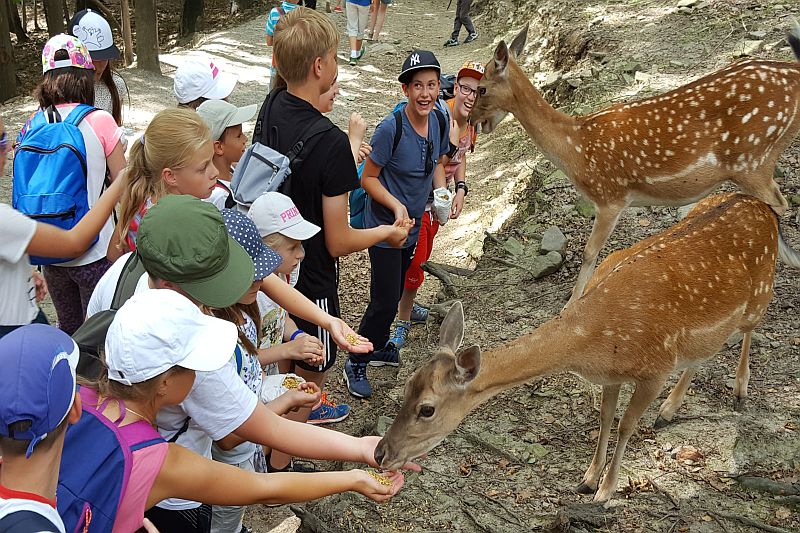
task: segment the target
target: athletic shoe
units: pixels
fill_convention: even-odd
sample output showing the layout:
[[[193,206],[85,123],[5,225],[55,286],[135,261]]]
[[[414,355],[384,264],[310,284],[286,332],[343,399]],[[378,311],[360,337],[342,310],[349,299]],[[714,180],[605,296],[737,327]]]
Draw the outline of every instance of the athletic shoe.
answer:
[[[342,13],[343,11],[341,5],[337,5],[334,9],[335,12],[338,13]]]
[[[365,55],[366,49],[366,43],[362,42],[362,45],[357,57],[359,60]]]
[[[464,43],[465,44],[471,43],[471,42],[475,41],[478,37],[478,32],[475,32],[471,33],[465,38]]]
[[[358,57],[355,57],[351,56],[349,60],[349,65],[352,66],[356,66],[358,62]]]
[[[366,374],[367,364],[355,362],[348,358],[345,363],[343,373],[350,394],[359,398],[369,398],[372,394],[372,389]]]
[[[319,406],[313,409],[308,419],[307,423],[317,425],[328,424],[342,421],[350,415],[350,407],[346,404],[337,404],[327,398],[327,392],[323,392],[321,398]]]
[[[409,331],[412,323],[408,321],[396,320],[393,325],[394,327],[390,337],[388,341],[399,349],[403,348],[406,342]]]
[[[458,46],[459,44],[458,40],[456,39],[451,38],[446,41],[443,46],[445,47],[449,47]]]
[[[374,351],[372,355],[372,358],[369,363],[370,366],[392,366],[396,367],[400,365],[399,356],[399,348],[390,341],[389,341],[383,349]]]
[[[429,309],[421,305],[414,302],[412,308],[410,316],[410,322],[413,324],[421,324],[426,322],[428,318],[429,313]]]
[[[326,9],[326,13],[331,13],[331,6],[330,1],[326,1],[325,5]]]

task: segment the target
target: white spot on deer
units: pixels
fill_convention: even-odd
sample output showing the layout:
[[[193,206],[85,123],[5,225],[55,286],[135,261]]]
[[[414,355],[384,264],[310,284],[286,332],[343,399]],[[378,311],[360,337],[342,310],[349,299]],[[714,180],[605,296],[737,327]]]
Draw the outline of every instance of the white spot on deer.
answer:
[[[726,131],[721,134],[721,139],[723,142],[727,141],[728,137],[729,137],[730,133],[729,131]]]
[[[576,145],[575,148],[576,152],[580,153],[582,152],[582,148],[578,145]]]
[[[566,139],[569,144],[573,144],[572,138],[569,136],[567,136]]]
[[[741,121],[743,125],[744,124],[748,122],[752,116],[752,113],[747,113],[747,114],[743,116]]]
[[[759,93],[762,93],[762,95],[765,91],[765,89],[763,85],[759,85],[758,88]]]
[[[767,105],[768,108],[773,108],[774,106],[775,105],[773,100],[770,100]]]

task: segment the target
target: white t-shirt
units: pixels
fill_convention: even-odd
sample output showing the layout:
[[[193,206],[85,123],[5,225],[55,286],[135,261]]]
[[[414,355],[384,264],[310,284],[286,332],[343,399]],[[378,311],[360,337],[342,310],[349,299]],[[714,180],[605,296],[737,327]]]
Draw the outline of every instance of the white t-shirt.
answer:
[[[287,312],[276,303],[263,293],[259,292],[259,296],[263,296],[263,302],[259,300],[259,305],[262,317],[261,329],[262,337],[260,348],[268,348],[282,343]],[[282,274],[275,274],[284,279],[292,288],[296,285],[299,275],[300,264],[292,272],[287,280]],[[275,375],[279,373],[277,363],[271,363],[264,368],[265,375]]]
[[[162,408],[157,414],[156,424],[163,437],[169,440],[183,425],[188,417],[191,419],[187,431],[178,438],[177,443],[203,456],[210,458],[212,441],[222,439],[243,424],[253,414],[258,402],[258,397],[242,380],[237,373],[235,358],[231,358],[226,366],[214,372],[197,372],[193,386],[185,400],[179,405]],[[126,254],[115,262],[99,281],[90,300],[87,316],[110,308],[114,292],[123,268],[130,254]],[[198,502],[170,498],[159,503],[159,507],[172,510],[190,509],[200,506]],[[138,282],[135,293],[149,290],[148,277],[145,273]]]
[[[38,514],[51,523],[52,527],[34,532],[26,530],[24,533],[65,533],[65,529],[61,518],[54,507],[46,503],[31,499],[10,497],[6,499],[4,495],[0,495],[0,520],[13,513],[26,511]],[[5,489],[1,491],[5,494],[8,491]]]
[[[209,197],[203,200],[204,201],[214,204],[219,210],[226,208],[226,202],[231,193],[231,182],[219,179],[218,181],[227,188],[224,188],[218,185],[214,187]]]
[[[35,290],[31,277],[31,267],[26,250],[36,230],[36,222],[20,213],[7,204],[0,203],[0,302],[0,326],[14,326],[30,324],[38,314],[38,308],[35,301]]]

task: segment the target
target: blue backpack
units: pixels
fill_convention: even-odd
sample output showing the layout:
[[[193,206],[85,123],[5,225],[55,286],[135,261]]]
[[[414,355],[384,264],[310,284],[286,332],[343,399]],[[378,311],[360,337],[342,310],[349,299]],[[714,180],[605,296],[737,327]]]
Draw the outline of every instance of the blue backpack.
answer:
[[[59,112],[52,106],[35,114],[20,137],[21,141],[15,152],[13,167],[13,181],[12,204],[15,209],[39,222],[49,223],[65,230],[72,229],[89,210],[87,183],[87,154],[84,138],[78,126],[87,115],[96,110],[92,106],[80,104],[62,121]],[[30,262],[35,265],[41,265],[64,262],[70,258],[49,258],[30,256]]]
[[[125,412],[124,405],[120,400],[120,410],[123,414],[114,423],[102,414],[108,399],[99,405],[97,391],[82,386],[80,392],[83,411],[79,421],[67,429],[57,487],[57,510],[63,521],[67,532],[111,533],[120,504],[125,495],[133,465],[133,451],[166,442],[150,424],[142,420],[120,427]],[[188,426],[188,418],[183,429]]]
[[[364,217],[368,201],[368,195],[362,187],[350,192],[349,201],[350,226],[356,229],[364,229]],[[439,123],[439,130],[442,137],[442,143],[443,145],[450,140],[445,138],[446,125],[450,122],[450,113],[448,105],[440,98],[435,103],[433,111]],[[402,135],[402,113],[407,103],[405,99],[397,103],[392,112],[395,120],[395,131],[391,153],[393,154],[400,142]],[[361,179],[365,162],[362,162],[358,168],[358,178]]]

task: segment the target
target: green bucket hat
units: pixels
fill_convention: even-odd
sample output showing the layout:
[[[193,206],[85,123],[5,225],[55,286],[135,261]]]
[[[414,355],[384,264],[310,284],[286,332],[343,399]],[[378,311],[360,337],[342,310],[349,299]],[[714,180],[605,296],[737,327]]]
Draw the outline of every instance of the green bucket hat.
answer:
[[[205,305],[216,308],[228,307],[236,303],[252,285],[254,273],[254,264],[247,253],[227,232],[221,213],[214,205],[188,195],[167,195],[159,200],[143,217],[137,234],[137,251],[147,272],[153,277],[174,283],[194,299]]]

